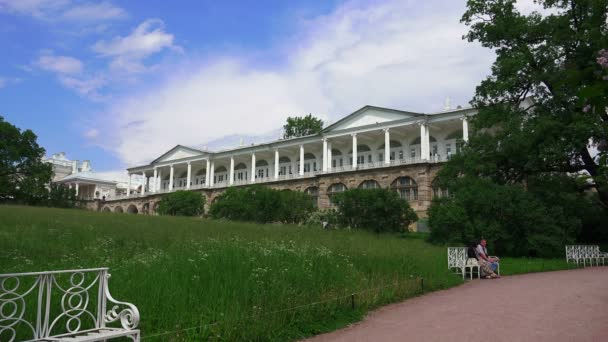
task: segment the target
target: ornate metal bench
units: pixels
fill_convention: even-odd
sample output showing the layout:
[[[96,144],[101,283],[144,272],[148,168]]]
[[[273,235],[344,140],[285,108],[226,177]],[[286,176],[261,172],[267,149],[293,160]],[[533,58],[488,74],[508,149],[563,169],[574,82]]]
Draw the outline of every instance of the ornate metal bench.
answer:
[[[480,270],[479,265],[467,265],[467,247],[448,247],[448,270],[455,270],[457,274],[462,274],[463,280],[464,280],[468,269],[469,271],[471,281],[473,278],[473,273],[476,267],[478,279],[480,276]]]
[[[565,248],[566,256],[566,260],[568,263],[572,261],[579,265],[582,263],[583,267],[586,267],[588,262],[590,266],[596,265],[598,267],[601,260],[602,265],[605,265],[605,260],[608,259],[608,254],[601,252],[598,245],[566,245]]]
[[[132,304],[115,300],[110,294],[108,287],[108,268],[7,274],[0,274],[0,342],[25,341],[70,341],[74,342],[95,341],[103,341],[120,337],[127,337],[136,342],[140,341],[140,332],[137,328],[140,318],[138,309]],[[112,308],[107,308],[109,302]]]

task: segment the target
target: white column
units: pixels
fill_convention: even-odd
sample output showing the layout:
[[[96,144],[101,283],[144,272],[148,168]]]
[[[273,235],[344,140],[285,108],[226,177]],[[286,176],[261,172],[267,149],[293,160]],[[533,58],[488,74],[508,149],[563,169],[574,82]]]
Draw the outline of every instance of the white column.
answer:
[[[95,185],[93,195],[93,199],[97,199],[98,198],[96,194],[98,190],[98,189],[97,185]]]
[[[173,190],[174,176],[174,166],[172,165],[170,165],[170,172],[169,187],[169,191],[171,191]]]
[[[462,118],[462,124],[463,136],[463,140],[464,142],[468,142],[469,138],[468,124],[468,120],[466,116]]]
[[[127,196],[130,196],[131,192],[131,175],[132,174],[128,173],[128,177],[127,192]]]
[[[78,196],[79,192],[79,183],[75,183],[75,195]]]
[[[191,177],[191,163],[192,162],[188,161],[187,166],[187,178],[186,183],[187,181],[186,188],[186,189],[190,189]]]
[[[161,190],[162,186],[162,171],[160,168],[158,171],[158,179],[156,180],[157,186],[157,192]]]
[[[327,147],[327,154],[328,158],[327,159],[327,171],[331,171],[332,167],[332,147],[331,142],[328,142]]]
[[[207,186],[207,188],[210,184],[210,168],[211,168],[210,164],[210,160],[208,158],[206,161],[206,171],[205,186]]]
[[[214,161],[211,161],[210,166],[209,186],[213,186],[214,184]]]
[[[357,168],[357,137],[356,133],[352,133],[354,134],[351,134],[352,138],[352,168],[355,169]]]
[[[426,130],[426,126],[423,122],[420,126],[420,142],[421,156],[421,160],[425,160],[429,158],[427,158],[427,154],[426,147],[427,149],[426,142],[426,136],[427,138]]]
[[[430,136],[430,128],[427,124],[425,129],[426,135],[425,143],[426,147],[426,159],[429,160],[431,159],[431,155]]]
[[[254,183],[255,183],[255,179],[256,175],[255,173],[256,169],[256,158],[255,153],[252,153],[251,158],[251,182]]]
[[[142,186],[142,195],[146,193],[146,185],[147,181],[145,172],[142,172],[142,181],[143,179]]]
[[[300,145],[300,160],[299,171],[299,175],[302,176],[304,175],[304,149],[303,145]]]
[[[327,154],[327,147],[328,141],[327,143],[327,138],[323,138],[323,151],[322,155],[323,159],[322,166],[322,170],[323,172],[327,172],[328,165]]]
[[[154,168],[153,177],[153,186],[151,187],[151,191],[155,193],[158,191],[157,184],[158,186],[158,172],[157,168]]]
[[[277,179],[279,178],[279,160],[280,162],[279,150],[277,149],[275,149],[275,157],[274,174],[274,178]]]
[[[230,158],[229,179],[229,185],[233,185],[234,181],[234,158],[232,155]]]
[[[385,153],[384,163],[386,164],[390,164],[390,133],[388,128],[386,128],[385,130],[384,128],[385,142],[385,149],[384,153]]]

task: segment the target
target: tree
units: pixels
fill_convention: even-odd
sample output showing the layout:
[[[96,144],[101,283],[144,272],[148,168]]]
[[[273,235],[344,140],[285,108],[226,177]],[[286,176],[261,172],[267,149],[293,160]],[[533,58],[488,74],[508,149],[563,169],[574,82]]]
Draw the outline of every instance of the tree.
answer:
[[[205,196],[197,192],[185,191],[178,191],[164,195],[160,201],[157,210],[160,215],[183,216],[196,216],[202,213],[205,200]]]
[[[360,228],[370,230],[376,232],[396,232],[405,230],[410,224],[418,219],[417,215],[406,200],[400,198],[397,192],[386,189],[367,189],[358,188],[347,190],[334,196],[333,200],[338,208],[338,215],[342,225],[354,228]]]
[[[71,189],[67,186],[63,184],[51,183],[48,194],[48,200],[46,204],[50,207],[69,208],[73,208],[76,203],[76,194],[75,189]]]
[[[38,204],[46,202],[48,195],[47,187],[49,184],[53,173],[51,165],[42,161],[45,154],[45,150],[37,144],[37,136],[30,130],[23,131],[6,121],[0,115],[0,200],[9,200],[16,201],[28,204]]]
[[[302,117],[287,117],[287,124],[283,125],[284,131],[284,138],[288,138],[305,136],[319,133],[323,128],[323,120],[313,117],[311,113],[306,116]]]
[[[595,189],[599,202],[608,208],[608,146],[607,142],[608,132],[608,51],[608,26],[607,22],[608,0],[538,0],[548,14],[532,13],[523,15],[515,7],[515,0],[469,0],[462,21],[471,28],[465,37],[470,41],[477,41],[496,52],[497,57],[492,67],[492,74],[480,83],[471,104],[478,109],[478,115],[472,119],[473,133],[462,154],[444,168],[443,175],[453,180],[462,175],[488,178],[499,184],[527,184],[531,177],[538,182],[551,175],[589,175],[578,190],[590,187]]]

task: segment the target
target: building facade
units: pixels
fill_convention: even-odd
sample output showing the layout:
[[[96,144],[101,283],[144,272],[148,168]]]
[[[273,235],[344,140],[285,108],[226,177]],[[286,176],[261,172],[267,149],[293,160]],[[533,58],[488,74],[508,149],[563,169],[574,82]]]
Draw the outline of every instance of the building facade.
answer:
[[[442,163],[459,151],[462,143],[468,141],[468,117],[476,114],[473,108],[462,108],[427,114],[370,106],[365,106],[324,129],[319,134],[218,151],[209,151],[178,145],[146,165],[128,168],[129,180],[134,174],[145,180],[140,192],[134,194],[129,191],[125,196],[104,203],[98,210],[153,214],[162,194],[179,190],[197,191],[205,194],[208,205],[228,187],[252,184],[262,184],[275,188],[306,192],[312,196],[319,208],[332,208],[332,196],[347,189],[358,187],[373,188],[380,187],[396,190],[423,218],[433,196],[445,195],[445,191],[433,186],[433,181]]]

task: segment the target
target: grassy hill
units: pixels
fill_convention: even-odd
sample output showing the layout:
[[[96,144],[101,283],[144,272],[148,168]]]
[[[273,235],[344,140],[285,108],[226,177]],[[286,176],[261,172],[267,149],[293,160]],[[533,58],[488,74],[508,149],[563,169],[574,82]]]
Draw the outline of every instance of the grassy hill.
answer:
[[[159,217],[30,207],[0,206],[0,273],[99,267],[108,266],[111,272],[110,289],[115,298],[133,303],[140,309],[142,320],[140,325],[144,338],[161,341],[203,340],[292,340],[334,329],[361,318],[367,311],[378,306],[420,294],[423,277],[425,292],[460,284],[462,280],[447,271],[445,248],[431,245],[410,235],[379,235],[357,231],[324,231],[315,228],[284,225],[263,225],[172,217]],[[501,268],[505,271],[518,272],[563,268],[563,261],[507,260]],[[354,310],[352,304],[351,293],[356,293]],[[176,332],[156,337],[152,336],[172,331]]]

